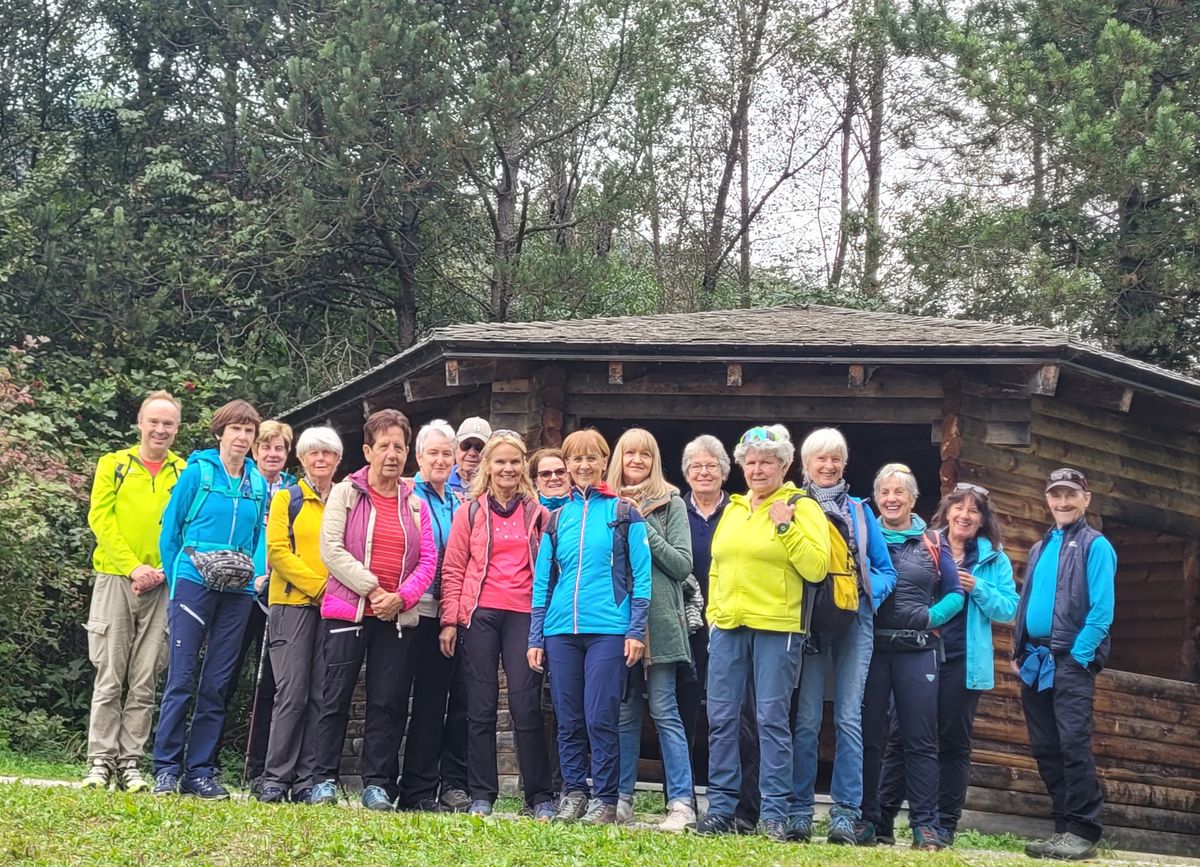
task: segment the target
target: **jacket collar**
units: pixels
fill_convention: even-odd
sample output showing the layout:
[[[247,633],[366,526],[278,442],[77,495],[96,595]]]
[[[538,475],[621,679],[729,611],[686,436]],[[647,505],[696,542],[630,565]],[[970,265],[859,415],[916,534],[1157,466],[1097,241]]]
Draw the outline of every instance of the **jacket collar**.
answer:
[[[346,478],[356,490],[363,494],[369,494],[368,476],[369,472],[369,465],[365,465]],[[413,483],[408,480],[402,478],[398,480],[398,497],[402,499],[412,493],[413,489]]]
[[[183,469],[185,462],[181,457],[169,449],[163,461],[163,467],[170,465],[178,472]],[[144,466],[143,461],[139,454],[140,444],[136,444],[118,453],[124,455],[135,461],[140,465]]]
[[[594,497],[611,498],[616,499],[617,495],[604,481],[599,484],[589,487],[581,491],[578,488],[572,487],[570,495],[571,500],[579,499],[584,500]]]

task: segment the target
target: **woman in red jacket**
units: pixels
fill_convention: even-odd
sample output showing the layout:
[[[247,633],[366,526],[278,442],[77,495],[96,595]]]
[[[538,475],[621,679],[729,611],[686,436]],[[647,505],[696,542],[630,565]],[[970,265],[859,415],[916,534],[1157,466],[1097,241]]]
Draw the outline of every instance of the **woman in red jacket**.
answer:
[[[472,802],[469,813],[488,817],[498,793],[496,738],[499,685],[498,664],[502,658],[508,685],[508,704],[514,727],[518,761],[527,805],[539,821],[549,821],[554,814],[550,765],[544,737],[541,704],[541,674],[528,667],[526,655],[530,626],[533,574],[539,541],[549,513],[540,503],[528,480],[525,444],[514,432],[496,432],[483,449],[480,468],[471,488],[472,499],[456,511],[443,557],[440,649],[448,657],[455,653],[460,631],[468,704],[468,785]]]

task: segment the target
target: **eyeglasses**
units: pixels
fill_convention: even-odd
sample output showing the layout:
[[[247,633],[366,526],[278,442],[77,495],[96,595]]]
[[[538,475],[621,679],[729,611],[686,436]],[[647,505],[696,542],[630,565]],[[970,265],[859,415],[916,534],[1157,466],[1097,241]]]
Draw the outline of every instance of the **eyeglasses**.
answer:
[[[459,449],[465,452],[472,452],[481,453],[484,446],[485,445],[477,440],[469,440],[458,445]]]
[[[744,433],[740,441],[743,444],[754,442],[764,442],[762,441],[777,442],[782,441],[781,435],[777,432],[764,426],[757,426],[750,429]]]
[[[693,471],[697,473],[719,474],[722,471],[720,465],[715,463],[708,464],[691,464],[689,467],[689,472]]]
[[[593,464],[599,464],[602,460],[602,456],[595,454],[589,454],[583,455],[578,454],[567,457],[566,463],[577,466],[584,463]]]
[[[565,477],[567,473],[566,469],[555,469],[551,470],[539,470],[537,473],[537,478],[544,480]]]
[[[967,491],[978,494],[984,497],[989,497],[990,492],[987,488],[973,484],[964,482],[960,482],[955,485],[955,491]]]

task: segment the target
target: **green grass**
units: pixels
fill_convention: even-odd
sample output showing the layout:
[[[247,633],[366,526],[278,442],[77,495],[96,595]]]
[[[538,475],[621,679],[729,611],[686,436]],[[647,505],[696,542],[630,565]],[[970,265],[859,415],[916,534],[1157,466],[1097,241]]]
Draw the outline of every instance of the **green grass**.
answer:
[[[81,780],[87,768],[83,762],[61,761],[51,761],[27,757],[5,749],[0,749],[0,776],[16,777],[29,779],[66,780]]]
[[[1026,859],[1003,853],[967,851],[917,853],[903,847],[856,850],[820,845],[784,845],[753,837],[702,838],[624,829],[540,825],[528,820],[493,819],[486,822],[461,815],[411,814],[380,815],[359,809],[261,805],[255,802],[204,803],[176,797],[161,798],[8,784],[0,787],[0,863],[11,864],[365,864],[489,864],[506,865],[647,864],[668,867],[678,864],[717,865],[766,864],[796,865],[839,864],[887,865],[1020,864]]]

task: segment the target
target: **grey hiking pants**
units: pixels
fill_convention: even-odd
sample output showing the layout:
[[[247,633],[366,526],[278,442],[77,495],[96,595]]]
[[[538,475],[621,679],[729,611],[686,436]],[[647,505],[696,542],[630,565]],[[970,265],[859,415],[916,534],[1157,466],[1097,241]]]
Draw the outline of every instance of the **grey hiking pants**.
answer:
[[[278,786],[298,792],[314,785],[317,742],[317,725],[322,709],[325,667],[322,646],[321,616],[317,607],[274,604],[269,609],[267,628],[268,651],[276,682],[276,691],[263,776],[263,786]]]

